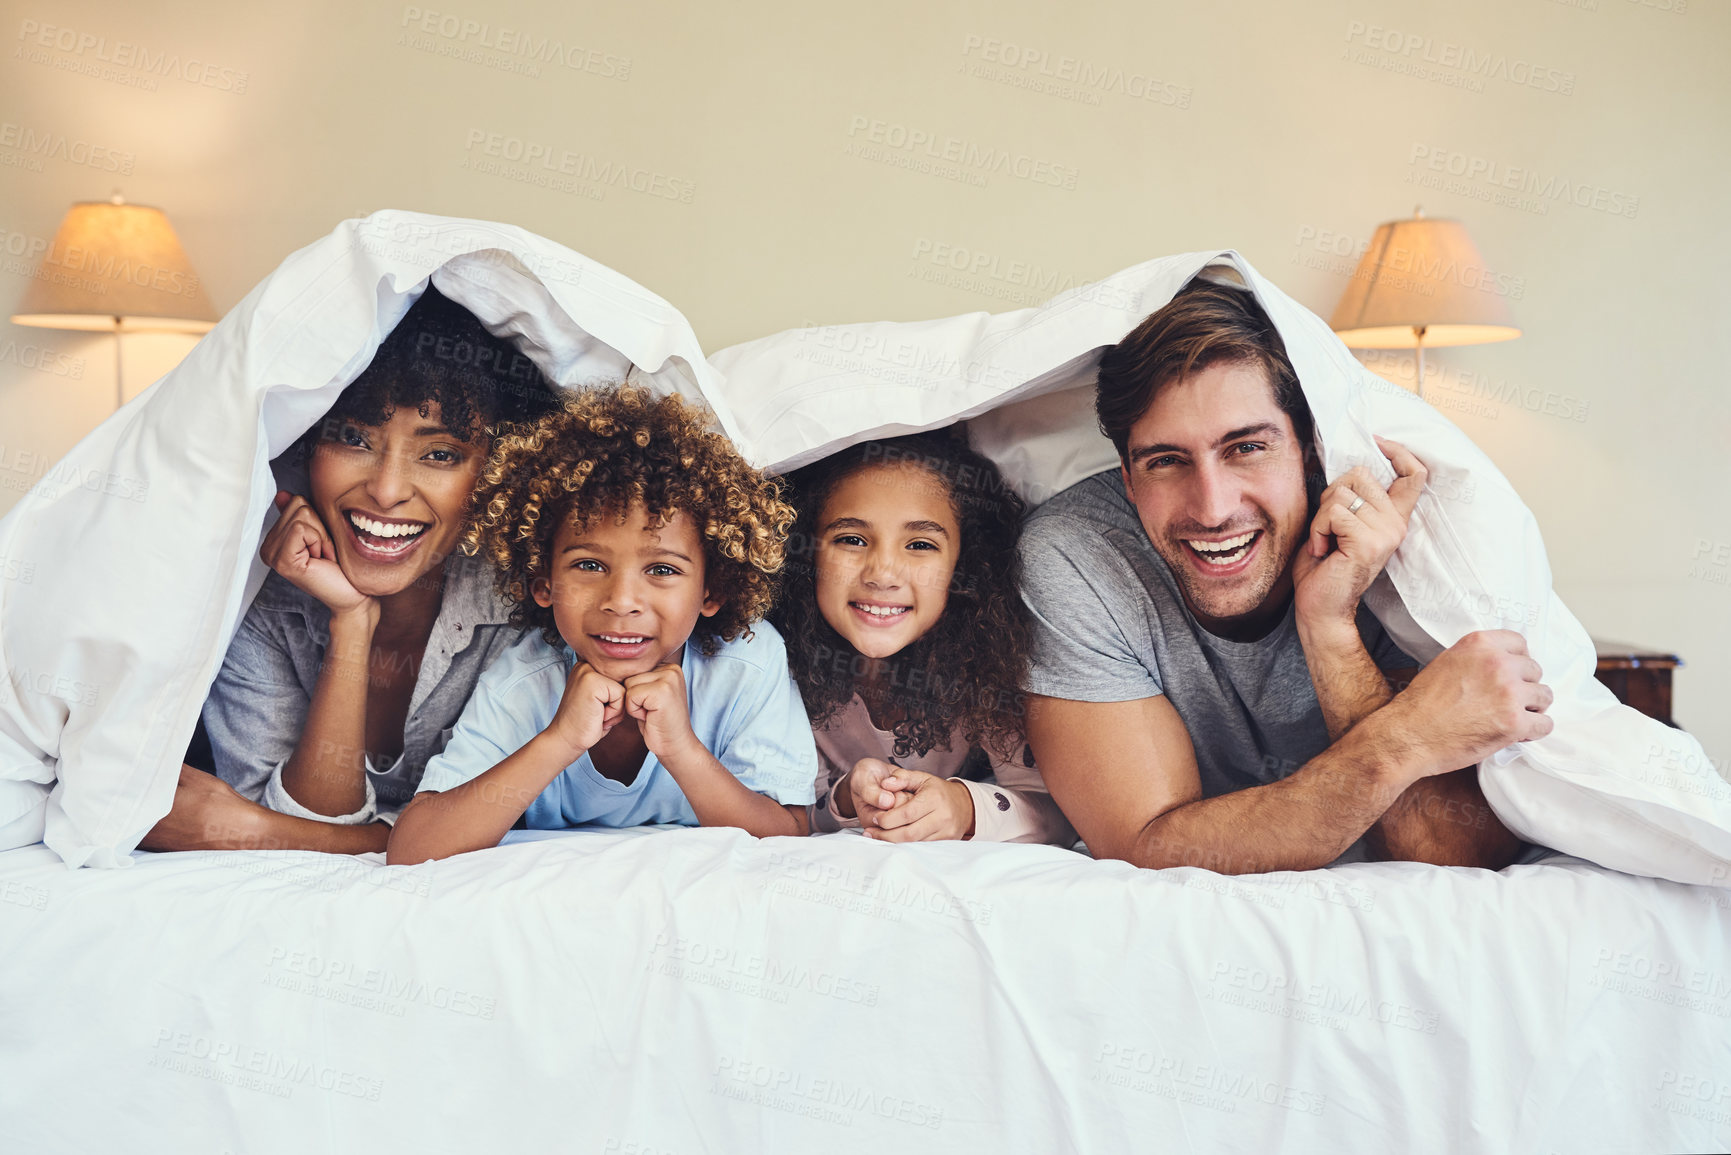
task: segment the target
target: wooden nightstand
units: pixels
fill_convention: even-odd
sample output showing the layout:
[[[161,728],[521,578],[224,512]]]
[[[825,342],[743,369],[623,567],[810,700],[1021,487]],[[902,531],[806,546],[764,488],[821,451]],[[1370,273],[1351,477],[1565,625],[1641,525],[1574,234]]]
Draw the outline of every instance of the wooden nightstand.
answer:
[[[1594,639],[1598,659],[1595,677],[1613,691],[1620,701],[1671,726],[1676,725],[1671,716],[1672,702],[1672,672],[1684,663],[1678,655]]]

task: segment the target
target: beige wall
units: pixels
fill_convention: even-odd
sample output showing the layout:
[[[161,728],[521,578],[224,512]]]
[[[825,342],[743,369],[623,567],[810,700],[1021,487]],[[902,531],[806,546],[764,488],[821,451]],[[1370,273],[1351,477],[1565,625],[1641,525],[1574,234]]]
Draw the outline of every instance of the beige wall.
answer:
[[[1509,475],[1539,516],[1562,594],[1594,634],[1682,652],[1676,712],[1721,763],[1731,752],[1731,390],[1727,377],[1727,127],[1731,122],[1731,7],[1708,0],[1521,0],[1042,4],[582,4],[550,0],[268,4],[7,0],[0,78],[0,316],[14,305],[30,272],[13,252],[51,233],[68,203],[113,192],[167,209],[219,309],[229,307],[287,254],[347,216],[392,206],[516,222],[617,267],[684,309],[709,349],[800,323],[922,317],[1026,305],[1059,287],[1172,251],[1231,245],[1325,316],[1376,222],[1424,207],[1468,222],[1527,334],[1519,342],[1436,354],[1434,396]],[[0,510],[112,407],[112,339],[0,325]],[[535,170],[487,156],[489,136],[574,156],[565,188],[510,179]],[[128,378],[141,385],[178,356],[175,339],[128,338]],[[504,28],[565,48],[564,62],[475,47]],[[641,171],[645,191],[583,182],[583,158]],[[914,133],[933,141],[939,168],[903,168]],[[1016,157],[1012,170],[983,172],[964,158],[989,148]],[[67,144],[42,155],[19,148],[24,131]],[[120,41],[145,51],[108,64]]]

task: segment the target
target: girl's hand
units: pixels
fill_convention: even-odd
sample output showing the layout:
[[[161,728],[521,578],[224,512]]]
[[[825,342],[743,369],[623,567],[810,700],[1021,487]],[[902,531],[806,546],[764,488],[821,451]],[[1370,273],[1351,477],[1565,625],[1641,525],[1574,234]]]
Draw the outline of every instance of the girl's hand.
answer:
[[[898,767],[882,759],[866,758],[858,761],[848,775],[845,785],[853,807],[853,814],[844,816],[857,817],[865,828],[876,825],[877,817],[887,812],[896,805],[901,796],[892,789],[883,786],[883,782],[905,772]]]
[[[305,498],[280,490],[275,497],[276,507],[282,511],[280,518],[265,537],[260,549],[261,560],[292,584],[328,607],[333,615],[350,613],[368,608],[374,599],[358,592],[340,567],[333,542],[326,526]]]
[[[699,744],[689,718],[686,685],[679,665],[668,664],[627,678],[624,683],[625,712],[639,723],[647,748],[670,770],[686,751]]]
[[[879,813],[865,831],[869,837],[894,842],[959,839],[971,837],[974,827],[974,811],[972,795],[963,781],[956,779],[942,779],[920,771],[901,769],[881,781],[881,789],[897,791],[894,808]]]
[[[591,748],[625,716],[626,691],[622,685],[602,675],[587,663],[578,661],[568,675],[567,684],[554,717],[543,733],[563,743],[569,753],[568,762],[573,762]]]

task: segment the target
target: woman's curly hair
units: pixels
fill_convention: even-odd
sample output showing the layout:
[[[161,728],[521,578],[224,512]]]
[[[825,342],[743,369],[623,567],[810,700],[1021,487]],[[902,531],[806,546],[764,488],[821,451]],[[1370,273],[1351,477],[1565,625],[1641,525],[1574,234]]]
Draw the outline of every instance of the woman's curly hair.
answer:
[[[1024,507],[992,462],[970,449],[955,433],[928,433],[858,444],[788,476],[798,515],[790,545],[784,597],[770,618],[786,639],[790,666],[813,726],[822,726],[857,693],[871,664],[827,622],[818,608],[815,585],[820,519],[831,493],[845,479],[862,470],[885,465],[918,465],[943,484],[960,526],[960,551],[944,614],[926,634],[888,659],[886,703],[903,715],[894,724],[896,756],[922,755],[933,749],[948,749],[955,738],[1005,753],[1019,749],[1023,738],[1021,682],[1029,661],[1030,630],[1020,593],[1017,547]]]
[[[321,440],[335,440],[348,425],[377,426],[387,423],[399,408],[410,408],[427,417],[433,404],[439,405],[441,422],[459,439],[469,443],[482,434],[493,435],[529,424],[555,406],[555,390],[535,363],[508,340],[492,335],[470,312],[429,285],[379,346],[371,362],[343,391],[334,405],[298,442],[304,459]]]
[[[510,622],[517,627],[539,627],[549,645],[562,645],[552,609],[537,605],[530,594],[534,580],[551,576],[552,549],[559,527],[574,519],[579,528],[607,515],[624,520],[630,507],[641,504],[655,524],[681,511],[694,521],[704,548],[706,589],[722,607],[712,617],[700,617],[692,635],[703,653],[713,655],[720,641],[734,639],[764,617],[774,600],[793,508],[781,500],[780,483],[745,463],[727,437],[711,427],[711,414],[675,395],[658,395],[638,386],[616,385],[572,392],[529,430],[499,438],[473,494],[463,552],[483,554],[495,567],[497,589],[513,606]]]

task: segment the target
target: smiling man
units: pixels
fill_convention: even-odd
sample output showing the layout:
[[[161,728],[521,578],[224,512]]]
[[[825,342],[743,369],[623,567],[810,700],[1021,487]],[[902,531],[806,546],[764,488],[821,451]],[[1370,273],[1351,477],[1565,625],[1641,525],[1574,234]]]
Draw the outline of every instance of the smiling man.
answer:
[[[1549,693],[1519,634],[1499,630],[1468,635],[1419,673],[1359,601],[1401,542],[1427,476],[1423,464],[1401,445],[1378,440],[1397,476],[1387,489],[1359,468],[1323,488],[1314,470],[1311,415],[1279,336],[1249,292],[1198,279],[1103,356],[1097,390],[1099,424],[1118,449],[1121,467],[1086,479],[1044,504],[1029,520],[1023,538],[1023,593],[1035,619],[1035,653],[1028,684],[1027,736],[1052,794],[1094,853],[1148,867],[1194,865],[1229,874],[1312,868],[1359,856],[1498,868],[1512,861],[1522,845],[1493,815],[1477,785],[1475,764],[1498,748],[1550,732]]]

